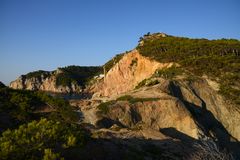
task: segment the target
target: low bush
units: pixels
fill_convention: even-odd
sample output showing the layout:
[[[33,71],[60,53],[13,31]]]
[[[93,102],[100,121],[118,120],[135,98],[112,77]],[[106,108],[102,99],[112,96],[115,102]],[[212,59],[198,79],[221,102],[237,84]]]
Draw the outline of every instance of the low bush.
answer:
[[[59,158],[59,154],[51,152],[54,151],[59,152],[63,152],[63,150],[67,150],[69,148],[84,145],[86,139],[83,131],[76,125],[57,122],[45,119],[42,119],[38,121],[33,121],[29,123],[19,126],[19,128],[14,130],[8,130],[2,133],[2,135],[0,138],[0,155],[1,159],[5,160],[10,159],[40,159],[45,158],[49,156]]]

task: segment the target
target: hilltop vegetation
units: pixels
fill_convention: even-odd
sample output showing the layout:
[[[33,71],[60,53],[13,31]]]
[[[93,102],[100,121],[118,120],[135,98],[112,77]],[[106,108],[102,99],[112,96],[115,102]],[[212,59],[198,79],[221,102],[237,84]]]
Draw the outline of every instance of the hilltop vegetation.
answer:
[[[102,69],[102,67],[98,66],[91,66],[87,67],[77,66],[66,66],[68,67],[58,68],[63,72],[58,74],[57,73],[56,80],[56,85],[69,86],[72,84],[70,83],[75,83],[79,85],[84,86],[86,83],[88,81],[95,76],[103,72]]]
[[[41,70],[38,71],[30,72],[24,76],[28,79],[33,78],[38,78],[39,80],[42,76],[45,77],[49,77],[50,76],[50,72]]]
[[[156,37],[149,35],[145,35],[145,37],[141,39],[141,43],[139,44],[137,48],[142,55],[150,58],[160,62],[175,62],[181,65],[182,68],[185,69],[198,76],[206,75],[213,79],[217,80],[221,84],[220,89],[220,93],[224,95],[237,104],[240,104],[240,98],[239,100],[240,90],[240,41],[233,39],[208,40],[206,39],[193,39],[181,37],[176,37],[170,36],[162,37],[160,36]]]

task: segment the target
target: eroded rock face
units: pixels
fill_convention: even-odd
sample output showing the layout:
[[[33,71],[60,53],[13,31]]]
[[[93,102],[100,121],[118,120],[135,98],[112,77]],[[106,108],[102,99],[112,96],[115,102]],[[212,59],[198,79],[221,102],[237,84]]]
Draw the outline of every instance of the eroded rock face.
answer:
[[[205,79],[200,79],[190,82],[182,77],[181,79],[169,80],[161,79],[159,84],[152,86],[148,86],[121,94],[120,97],[126,95],[139,98],[157,98],[158,100],[154,100],[134,103],[127,101],[116,100],[113,104],[108,105],[109,112],[103,116],[105,119],[97,118],[95,119],[92,124],[100,122],[100,124],[105,124],[108,128],[113,124],[117,124],[129,127],[133,127],[142,124],[147,127],[158,131],[165,128],[173,128],[180,132],[185,134],[194,138],[198,138],[198,133],[217,138],[225,145],[229,144],[231,141],[240,140],[240,127],[240,112],[236,110],[238,107],[226,101],[225,98],[218,94],[216,88]],[[113,96],[112,100],[117,99],[119,96]]]
[[[10,83],[10,87],[14,89],[18,89],[35,90],[40,90],[49,92],[64,93],[70,93],[74,92],[77,93],[81,92],[82,88],[78,85],[73,83],[69,86],[63,86],[61,85],[57,86],[56,83],[56,74],[58,74],[57,72],[55,73],[51,73],[50,76],[47,76],[41,75],[41,77],[37,77],[27,78],[25,76],[21,76],[16,80]]]
[[[150,77],[157,69],[162,68],[166,68],[170,67],[174,64],[172,63],[160,63],[149,59],[145,57],[141,56],[137,50],[134,50],[129,53],[123,56],[123,57],[113,68],[109,70],[105,77],[104,82],[104,83],[100,92],[102,96],[110,96],[115,95],[126,92],[131,90],[140,82],[145,79]]]
[[[206,79],[202,79],[191,83],[187,83],[186,81],[180,81],[176,82],[171,86],[172,90],[172,94],[191,106],[192,111],[197,114],[199,112],[203,113],[202,118],[198,119],[206,126],[205,128],[210,131],[214,130],[222,124],[224,128],[236,139],[240,140],[240,112],[237,106],[228,102],[225,98],[218,94],[216,88],[209,83]]]
[[[114,121],[118,121],[123,125],[128,127],[132,127],[140,123],[149,128],[159,131],[164,128],[174,128],[179,131],[185,134],[194,138],[198,138],[199,128],[195,123],[189,112],[182,103],[178,100],[173,98],[165,99],[155,101],[143,102],[139,102],[132,104],[128,102],[118,102],[110,107],[110,111],[106,116]]]

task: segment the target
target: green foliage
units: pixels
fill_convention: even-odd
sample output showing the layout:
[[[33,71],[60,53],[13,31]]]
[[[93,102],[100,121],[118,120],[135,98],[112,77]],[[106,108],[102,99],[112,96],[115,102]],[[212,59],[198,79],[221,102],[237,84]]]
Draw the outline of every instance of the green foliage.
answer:
[[[138,89],[146,85],[146,83],[148,79],[145,79],[143,80],[137,84],[138,85],[134,88],[137,89]]]
[[[137,65],[138,59],[136,58],[134,59],[133,59],[130,65],[132,67]]]
[[[213,40],[201,39],[192,39],[181,37],[166,36],[168,37],[146,38],[141,40],[145,43],[136,47],[142,55],[161,62],[175,62],[181,65],[182,68],[189,71],[194,74],[198,76],[205,74],[212,78],[218,80],[221,85],[228,85],[221,88],[225,88],[219,92],[224,94],[228,98],[232,100],[236,103],[239,103],[239,98],[240,84],[236,83],[232,85],[225,83],[226,79],[228,81],[227,75],[230,75],[236,78],[235,81],[240,82],[240,40],[228,39]],[[166,76],[166,78],[170,78],[175,75],[175,70],[166,71],[160,72],[160,75]]]
[[[177,75],[181,75],[183,72],[183,70],[181,68],[174,66],[171,67],[162,69],[156,71],[154,75],[154,77],[162,77],[166,79],[171,79],[177,76]]]
[[[35,96],[32,92],[28,91],[14,90],[6,88],[2,88],[1,90],[0,88],[0,102],[1,100],[0,107],[0,113],[9,115],[10,118],[8,119],[12,120],[11,126],[12,125],[16,124],[19,122],[25,122],[33,118],[32,112],[33,112],[38,105],[42,105],[43,103],[40,99]],[[6,127],[12,127],[10,126],[5,126],[0,120],[1,125],[1,129],[2,129]]]
[[[41,76],[47,77],[50,76],[50,72],[41,70],[37,71],[31,72],[25,75],[25,76],[27,79],[34,78],[41,78]]]
[[[135,88],[136,89],[138,89],[144,86],[152,86],[160,83],[159,82],[157,79],[152,80],[151,78],[149,79],[145,79],[139,83],[138,84]]]
[[[129,101],[133,99],[133,97],[129,95],[125,95],[123,96],[119,97],[118,96],[117,101]]]
[[[2,133],[2,135],[0,138],[0,155],[1,159],[40,159],[39,155],[43,155],[44,159],[50,159],[48,160],[56,159],[60,157],[60,155],[52,152],[52,150],[61,151],[65,150],[72,147],[78,146],[82,146],[85,141],[85,136],[82,130],[76,125],[57,122],[51,120],[43,119],[39,120],[41,121],[33,121],[27,124],[21,125],[18,129],[12,130],[8,130]]]
[[[116,100],[119,101],[127,101],[132,104],[139,102],[154,101],[156,101],[160,99],[158,98],[135,98],[129,95],[125,95],[120,97]]]
[[[42,92],[36,92],[37,97],[42,101],[54,108],[57,112],[56,111],[57,116],[54,118],[58,118],[56,119],[61,120],[69,122],[77,122],[79,119],[77,113],[72,109],[74,109],[69,103],[69,102],[64,100],[64,99],[53,97]],[[51,118],[52,115],[48,117],[51,119]]]
[[[22,90],[13,90],[6,87],[0,89],[0,114],[7,116],[7,120],[9,124],[6,123],[6,120],[2,120],[0,116],[0,131],[5,129],[8,128],[14,128],[20,124],[22,124],[28,122],[29,120],[33,120],[38,119],[41,117],[46,117],[50,119],[62,121],[72,122],[76,122],[79,120],[78,116],[76,112],[74,112],[73,107],[66,101],[62,99],[52,97],[46,94],[41,92],[37,92]],[[42,113],[41,115],[37,113],[35,113],[35,110],[42,106],[46,106],[47,105],[52,106],[55,111],[51,113]]]
[[[240,90],[238,89],[233,88],[229,86],[224,85],[220,85],[220,88],[219,93],[220,93],[226,97],[227,97],[231,100],[235,102],[236,104],[240,105],[240,95],[239,97],[240,93]]]
[[[84,87],[87,81],[88,81],[95,76],[103,72],[103,71],[102,67],[94,66],[85,67],[79,66],[67,66],[69,67],[59,68],[59,69],[63,72],[56,75],[56,85],[59,86],[59,85],[66,86],[70,86],[72,82],[73,83],[80,85]]]
[[[107,101],[109,102],[105,102],[98,105],[97,108],[99,109],[101,113],[106,114],[109,112],[109,106],[115,103],[115,101]]]
[[[55,153],[50,149],[46,148],[48,149],[44,149],[44,153],[43,160],[58,160],[56,159],[64,160],[64,158],[61,158],[59,153]]]
[[[124,55],[124,53],[120,54],[118,54],[106,63],[104,65],[106,72],[107,72],[117,63],[121,60]]]

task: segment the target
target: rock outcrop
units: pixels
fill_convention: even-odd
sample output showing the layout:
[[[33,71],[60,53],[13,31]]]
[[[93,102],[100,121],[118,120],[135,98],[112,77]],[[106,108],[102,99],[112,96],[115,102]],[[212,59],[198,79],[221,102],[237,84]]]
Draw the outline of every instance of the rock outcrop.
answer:
[[[132,90],[138,83],[147,78],[148,78],[158,69],[171,67],[174,63],[160,63],[145,57],[141,56],[137,50],[134,50],[123,56],[123,58],[109,70],[105,76],[104,81],[102,87],[99,92],[100,92],[100,95],[104,96],[108,96],[117,95],[124,92]]]
[[[109,111],[106,116],[108,118],[115,122],[127,127],[134,127],[140,124],[142,128],[150,128],[159,131],[163,129],[174,128],[179,131],[189,136],[197,139],[199,135],[197,133],[201,132],[197,125],[194,122],[193,118],[182,102],[177,99],[169,97],[167,98],[165,97],[164,99],[142,102],[137,102],[133,104],[125,101],[120,101],[113,104],[109,106]],[[104,121],[100,121],[97,123],[104,123]]]
[[[237,106],[229,102],[222,96],[217,92],[215,85],[213,86],[205,79],[201,79],[190,83],[182,80],[173,82],[170,86],[171,94],[176,97],[183,101],[184,104],[188,106],[191,111],[195,116],[198,123],[202,125],[208,132],[214,132],[217,137],[217,128],[224,128],[236,139],[240,140],[240,119],[237,117],[240,117],[240,111]]]
[[[10,83],[10,87],[14,89],[19,89],[34,90],[38,90],[50,92],[61,93],[73,93],[71,92],[78,93],[82,91],[82,87],[75,83],[71,83],[71,85],[64,86],[62,85],[57,85],[56,80],[56,75],[62,73],[58,70],[57,70],[53,72],[47,72],[47,71],[39,76],[33,76],[29,78],[25,75],[20,76],[19,78],[14,81]]]

